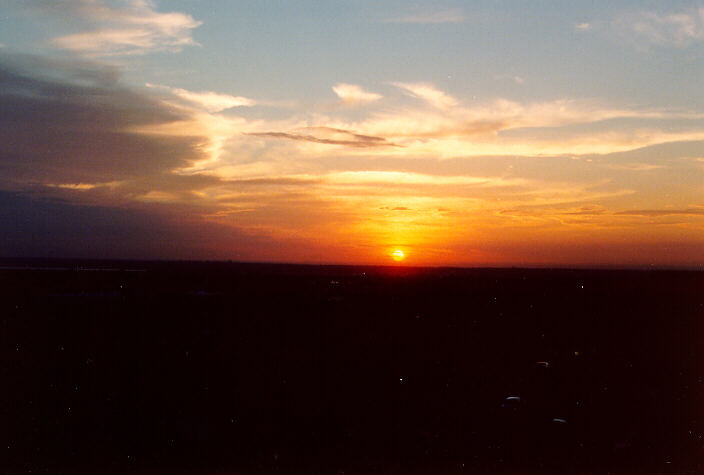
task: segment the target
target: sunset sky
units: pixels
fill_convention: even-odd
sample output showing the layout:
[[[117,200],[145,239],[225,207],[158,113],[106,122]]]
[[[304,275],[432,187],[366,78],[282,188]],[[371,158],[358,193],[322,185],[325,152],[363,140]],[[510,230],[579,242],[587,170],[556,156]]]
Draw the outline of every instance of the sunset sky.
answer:
[[[216,259],[312,263],[393,264],[395,251],[402,251],[405,265],[502,266],[595,265],[704,266],[704,3],[652,1],[358,1],[177,0],[0,0],[0,256],[168,259]]]

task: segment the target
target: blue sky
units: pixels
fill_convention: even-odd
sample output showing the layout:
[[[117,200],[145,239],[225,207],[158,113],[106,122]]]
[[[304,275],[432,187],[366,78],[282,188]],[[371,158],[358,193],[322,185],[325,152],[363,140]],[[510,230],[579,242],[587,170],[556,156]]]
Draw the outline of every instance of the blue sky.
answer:
[[[684,2],[412,2],[345,1],[341,2],[197,1],[163,1],[154,5],[154,11],[183,13],[201,24],[182,31],[193,39],[194,46],[183,46],[177,54],[160,52],[129,58],[110,58],[125,67],[125,77],[134,82],[170,82],[174,86],[195,89],[199,88],[255,96],[284,95],[288,99],[316,101],[330,91],[330,83],[353,82],[379,87],[390,81],[430,81],[463,98],[505,96],[515,99],[551,99],[557,96],[599,98],[665,106],[701,105],[704,95],[694,79],[704,73],[704,62],[697,30],[690,36],[678,36],[677,25],[662,24],[667,15],[697,15],[697,4]],[[75,4],[79,2],[30,2],[10,1],[5,11],[0,41],[7,49],[56,55],[65,54],[59,47],[51,48],[51,39],[93,26],[66,7],[64,14],[41,10],[41,4]],[[636,22],[647,23],[646,14],[654,15],[652,31],[638,32]],[[128,1],[111,3],[117,7],[130,5]],[[518,88],[513,79],[518,77],[525,81]]]

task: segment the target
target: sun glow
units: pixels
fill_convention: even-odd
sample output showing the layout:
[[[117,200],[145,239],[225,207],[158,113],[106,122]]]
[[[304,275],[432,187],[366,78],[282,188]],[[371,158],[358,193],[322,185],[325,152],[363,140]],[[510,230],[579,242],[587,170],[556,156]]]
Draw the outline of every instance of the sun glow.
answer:
[[[405,258],[406,257],[404,252],[400,249],[396,249],[392,254],[392,258],[396,261],[398,262],[404,260]]]

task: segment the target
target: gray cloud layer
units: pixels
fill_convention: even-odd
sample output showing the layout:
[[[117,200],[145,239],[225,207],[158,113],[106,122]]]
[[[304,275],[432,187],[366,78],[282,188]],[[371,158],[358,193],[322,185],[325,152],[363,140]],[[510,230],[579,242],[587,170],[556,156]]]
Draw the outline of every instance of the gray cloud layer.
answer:
[[[104,182],[156,174],[186,165],[193,160],[202,158],[197,148],[200,138],[157,137],[130,133],[128,129],[144,125],[163,123],[183,119],[182,113],[150,98],[117,85],[114,71],[108,68],[89,67],[87,63],[82,63],[80,68],[56,68],[56,62],[23,56],[0,56],[0,158],[1,182],[31,182],[39,184],[89,182]]]

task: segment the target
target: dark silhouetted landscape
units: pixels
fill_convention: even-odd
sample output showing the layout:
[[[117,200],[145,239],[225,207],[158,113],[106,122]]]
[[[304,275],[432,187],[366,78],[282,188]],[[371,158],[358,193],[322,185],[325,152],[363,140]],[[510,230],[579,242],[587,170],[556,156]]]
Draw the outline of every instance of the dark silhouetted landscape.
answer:
[[[23,261],[4,261],[0,271],[2,376],[0,435],[0,463],[6,472],[75,472],[370,473],[529,473],[541,469],[558,473],[700,473],[704,468],[704,272],[668,270],[558,270],[308,266],[222,263]]]

